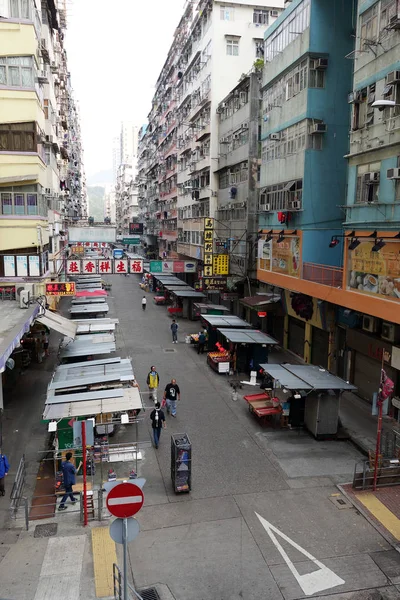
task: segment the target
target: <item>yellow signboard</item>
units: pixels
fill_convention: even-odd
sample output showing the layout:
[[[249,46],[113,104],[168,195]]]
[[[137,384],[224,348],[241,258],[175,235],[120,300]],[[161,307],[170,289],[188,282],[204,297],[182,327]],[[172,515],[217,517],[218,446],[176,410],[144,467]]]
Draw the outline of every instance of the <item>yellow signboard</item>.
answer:
[[[211,253],[205,253],[204,256],[204,264],[207,265],[212,265],[213,263],[213,254]]]
[[[347,284],[349,289],[368,294],[389,297],[393,300],[400,300],[400,242],[389,242],[377,252],[371,252],[375,242],[367,241],[369,242],[363,242],[355,249],[349,252],[349,256],[347,276]]]
[[[204,229],[207,230],[213,230],[214,228],[214,219],[212,218],[208,218],[208,217],[204,219]]]
[[[204,275],[205,277],[209,277],[213,275],[213,269],[211,265],[205,265],[204,268]]]
[[[214,274],[215,275],[228,275],[229,273],[229,258],[228,254],[222,254],[214,256],[213,264]]]

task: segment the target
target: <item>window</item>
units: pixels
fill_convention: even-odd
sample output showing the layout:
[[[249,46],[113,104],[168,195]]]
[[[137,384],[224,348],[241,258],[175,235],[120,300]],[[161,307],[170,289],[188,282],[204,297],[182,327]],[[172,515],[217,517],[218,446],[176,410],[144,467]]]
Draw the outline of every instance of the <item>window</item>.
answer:
[[[259,202],[260,204],[269,204],[271,212],[272,211],[290,210],[294,208],[298,209],[302,201],[302,193],[303,181],[301,180],[290,181],[268,186],[261,191]],[[292,204],[296,201],[296,205]]]
[[[25,198],[24,194],[14,194],[14,212],[15,214],[24,215],[25,213]]]
[[[226,45],[226,49],[227,55],[232,56],[238,56],[239,54],[239,39],[229,38],[227,38]]]
[[[316,67],[316,63],[318,59],[310,59],[309,78],[309,88],[325,88],[325,69],[318,69],[314,67]]]
[[[229,21],[233,21],[234,19],[234,8],[225,6],[220,8],[220,19],[222,20]]]
[[[1,193],[1,202],[2,214],[5,215],[11,215],[12,213],[12,195],[9,193]]]
[[[37,194],[27,194],[27,214],[30,215],[37,215],[38,213],[38,205]]]
[[[269,62],[273,60],[277,54],[281,53],[285,48],[308,28],[310,23],[310,0],[303,0],[283,21],[275,31],[266,39],[265,48],[265,60]]]
[[[371,85],[357,92],[357,102],[354,103],[353,108],[352,130],[356,130],[373,124],[375,114],[372,105],[375,100],[375,84],[371,84]]]
[[[284,102],[289,100],[302,91],[307,88],[308,80],[308,68],[309,70],[308,60],[304,60],[300,63],[299,63],[278,80],[264,92],[264,108],[265,112],[269,112],[273,107],[280,107]]]
[[[366,11],[361,15],[361,49],[365,49],[368,50],[371,44],[376,42],[378,35],[379,1],[376,4]]]
[[[268,24],[268,20],[269,12],[266,10],[258,9],[254,9],[253,16],[253,23],[258,24],[264,25]]]
[[[379,201],[379,182],[369,181],[366,176],[369,173],[380,173],[381,163],[377,162],[358,166],[357,173],[356,203],[371,203]]]
[[[0,124],[0,151],[29,152],[37,152],[36,124],[32,122],[30,123],[22,123]]]
[[[35,72],[33,58],[34,57],[28,56],[17,57],[0,57],[0,85],[11,87],[34,88]]]
[[[31,4],[29,0],[10,0],[10,18],[19,18],[29,20],[31,19],[31,14],[30,12]]]
[[[395,180],[395,199],[396,201],[400,201],[400,180]],[[400,155],[397,159],[397,167],[400,168]]]

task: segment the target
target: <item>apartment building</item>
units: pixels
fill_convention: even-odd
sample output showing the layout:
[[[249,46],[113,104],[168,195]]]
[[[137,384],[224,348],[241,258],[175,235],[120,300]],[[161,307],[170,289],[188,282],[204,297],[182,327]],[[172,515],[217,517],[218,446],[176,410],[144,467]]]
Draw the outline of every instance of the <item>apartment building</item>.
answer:
[[[30,282],[35,295],[42,293],[44,281],[51,276],[56,276],[62,266],[67,220],[80,218],[86,212],[86,197],[82,158],[78,112],[73,100],[64,47],[65,7],[57,5],[56,0],[2,0],[0,14],[0,102],[1,106],[0,129],[0,287],[14,289],[18,282]]]
[[[347,164],[344,157],[348,152],[349,109],[347,100],[352,79],[355,21],[355,4],[350,0],[293,0],[272,26],[265,32],[261,139],[262,147],[259,206],[259,228],[262,232],[258,254],[258,280],[268,289],[280,290],[285,314],[281,316],[270,314],[270,331],[286,347],[308,362],[332,368],[335,318],[332,294],[342,283],[342,257],[338,249],[329,247],[331,239],[341,239],[346,189]]]
[[[135,221],[138,215],[138,191],[134,169],[132,164],[123,163],[119,166],[117,176],[117,183],[115,189],[115,204],[117,231],[119,235],[129,234],[129,223]]]
[[[148,230],[154,235],[158,230],[158,247],[160,257],[203,259],[203,224],[205,216],[216,216],[219,181],[218,170],[220,145],[218,135],[218,104],[237,84],[242,75],[248,73],[257,59],[265,28],[277,18],[284,5],[283,0],[261,0],[257,3],[232,0],[229,4],[215,0],[193,0],[187,2],[175,33],[173,42],[157,82],[151,110],[148,117],[149,124],[139,143],[139,193],[141,213]]]
[[[339,351],[343,354],[346,367],[344,374],[354,382],[363,396],[371,400],[379,382],[382,360],[389,375],[396,383],[395,395],[400,394],[399,358],[400,334],[400,240],[400,2],[395,0],[363,1],[357,3],[357,23],[356,46],[353,54],[354,76],[348,99],[351,116],[347,195],[344,210],[345,215],[343,227],[345,236],[331,251],[343,258],[343,281],[337,331]],[[392,409],[398,418],[398,410],[394,405]]]
[[[239,280],[247,278],[256,279],[256,257],[258,194],[258,176],[260,168],[259,136],[261,80],[261,71],[257,69],[244,77],[217,106],[219,147],[218,158],[218,190],[216,220],[214,226],[216,235],[215,246],[215,254],[227,252],[230,264],[229,274]],[[260,59],[263,55],[263,43],[259,49]]]

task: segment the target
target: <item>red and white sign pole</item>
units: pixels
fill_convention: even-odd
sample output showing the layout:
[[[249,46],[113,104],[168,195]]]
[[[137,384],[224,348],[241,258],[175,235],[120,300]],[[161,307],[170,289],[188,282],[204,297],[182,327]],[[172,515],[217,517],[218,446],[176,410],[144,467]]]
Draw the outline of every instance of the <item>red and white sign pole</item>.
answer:
[[[88,516],[87,493],[87,468],[86,437],[86,423],[84,419],[81,426],[82,438],[83,464],[83,508],[84,522],[84,526],[88,526]]]
[[[127,569],[127,535],[128,524],[127,519],[134,516],[142,508],[144,501],[144,496],[140,487],[132,483],[122,483],[112,488],[106,498],[106,504],[110,513],[116,517],[123,519],[123,599],[128,600]]]

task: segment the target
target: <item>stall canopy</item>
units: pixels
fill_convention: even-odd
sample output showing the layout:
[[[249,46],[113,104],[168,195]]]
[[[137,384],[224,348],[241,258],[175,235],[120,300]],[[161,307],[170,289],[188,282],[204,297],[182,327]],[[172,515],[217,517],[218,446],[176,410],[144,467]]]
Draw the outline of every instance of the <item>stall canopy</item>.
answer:
[[[6,362],[14,350],[20,343],[21,338],[29,330],[32,323],[41,308],[39,304],[30,305],[27,309],[22,310],[17,303],[9,302],[0,302],[0,373],[4,372],[6,366]]]
[[[103,297],[97,298],[99,297],[91,298],[84,296],[82,296],[82,297],[72,300],[71,304],[73,305],[94,304],[102,304],[106,302],[106,299]]]
[[[54,330],[70,338],[75,339],[77,332],[77,324],[56,313],[50,311],[46,311],[46,313],[37,317],[36,320],[44,325],[50,329]]]
[[[87,362],[88,361],[63,365],[58,366],[48,387],[49,390],[53,389],[57,389],[67,384],[71,386],[78,386],[82,380],[89,378],[93,381],[100,377],[107,376],[112,376],[113,380],[130,381],[134,381],[134,374],[131,361],[127,358],[123,359],[117,356],[116,358],[104,359]]]
[[[97,303],[95,304],[89,304],[77,305],[73,306],[68,310],[72,314],[81,314],[86,313],[90,314],[105,313],[109,311],[109,307],[107,303]]]
[[[78,357],[108,354],[115,352],[116,346],[114,342],[110,342],[96,343],[90,342],[88,343],[72,343],[64,348],[61,352],[61,359],[66,359]]]
[[[178,288],[178,289],[171,291],[176,297],[181,298],[205,298],[205,294],[201,292],[194,290],[182,290]]]
[[[357,390],[355,386],[332,374],[328,371],[320,367],[313,365],[296,365],[284,364],[280,365],[262,364],[259,366],[268,373],[275,379],[279,381],[282,386],[292,390]]]
[[[170,284],[163,284],[163,286],[165,289],[166,290],[172,292],[176,290],[181,291],[195,291],[193,287],[186,285],[180,286],[182,285]]]
[[[138,410],[143,408],[139,388],[135,387],[123,388],[90,392],[53,396],[49,397],[46,401],[43,416],[43,420],[48,420],[68,418],[74,418],[95,415],[105,413],[112,413],[125,412],[131,410]]]
[[[260,331],[253,329],[230,329],[218,328],[217,331],[223,335],[228,341],[233,343],[248,344],[253,344],[274,345],[278,344],[278,341],[264,333]]]
[[[170,285],[183,286],[187,286],[188,284],[184,281],[176,277],[165,277],[155,278],[164,286]]]
[[[252,308],[256,308],[270,304],[274,304],[281,301],[281,296],[278,294],[273,294],[272,293],[268,294],[258,295],[246,297],[240,300],[240,303]]]
[[[75,296],[76,298],[83,297],[87,297],[85,298],[91,297],[96,298],[100,297],[107,296],[107,291],[99,288],[91,290],[89,289],[84,290],[76,291]]]
[[[80,323],[76,321],[72,321],[75,323],[78,323],[77,328],[77,335],[87,334],[92,333],[102,333],[111,332],[115,331],[116,327],[115,323]]]
[[[217,310],[221,312],[228,313],[230,312],[230,309],[223,305],[212,304],[204,303],[196,303],[194,306],[200,310]],[[200,313],[203,314],[208,314],[206,313]]]
[[[232,315],[208,315],[206,314],[201,316],[202,321],[209,325],[213,327],[220,328],[227,328],[229,329],[234,328],[238,328],[242,329],[247,328],[251,329],[252,327],[250,324],[236,316]]]

